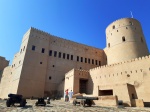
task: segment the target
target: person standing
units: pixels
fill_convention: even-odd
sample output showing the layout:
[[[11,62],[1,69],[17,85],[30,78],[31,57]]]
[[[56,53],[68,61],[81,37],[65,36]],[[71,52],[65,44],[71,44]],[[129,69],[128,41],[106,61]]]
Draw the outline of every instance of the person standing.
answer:
[[[65,92],[65,101],[67,102],[69,99],[68,92],[68,88]]]
[[[73,91],[71,90],[69,93],[69,102],[70,100],[71,99],[73,95]]]

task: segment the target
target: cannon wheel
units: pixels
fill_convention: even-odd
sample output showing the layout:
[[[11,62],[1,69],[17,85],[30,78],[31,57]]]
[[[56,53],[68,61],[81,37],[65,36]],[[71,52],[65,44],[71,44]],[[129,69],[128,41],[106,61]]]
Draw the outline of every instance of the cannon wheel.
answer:
[[[81,104],[84,108],[85,106],[85,101],[83,100],[81,100],[80,106]]]
[[[74,107],[75,105],[76,107],[76,103],[77,103],[75,99],[73,102]]]
[[[35,106],[38,106],[38,102],[37,103],[36,101]]]
[[[10,107],[11,103],[11,99],[9,98],[6,102],[6,106],[9,107]]]
[[[92,101],[91,100],[87,100],[87,103],[90,108],[92,104]]]
[[[46,106],[46,102],[44,102],[44,106]]]
[[[26,103],[26,100],[24,99],[22,99],[20,103],[20,107],[24,107]]]

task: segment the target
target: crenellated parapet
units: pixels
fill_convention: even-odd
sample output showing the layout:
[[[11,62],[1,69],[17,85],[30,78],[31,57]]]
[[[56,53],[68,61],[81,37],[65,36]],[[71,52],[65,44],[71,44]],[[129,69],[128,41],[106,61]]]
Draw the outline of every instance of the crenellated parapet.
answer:
[[[31,34],[31,38],[32,37],[39,39],[47,40],[49,41],[51,45],[55,45],[62,46],[66,48],[75,49],[75,50],[84,51],[90,50],[94,52],[99,53],[99,52],[102,53],[103,53],[103,50],[101,50],[101,52],[100,51],[100,49],[86,45],[76,42],[74,42],[70,40],[59,37],[48,33],[43,31],[36,28],[31,27],[30,29],[33,34]]]
[[[150,59],[150,55],[146,56],[145,56],[133,59],[125,61],[123,61],[121,62],[108,65],[105,65],[93,68],[94,69],[90,69],[91,71],[105,68],[107,69],[108,68],[118,66],[119,65],[128,64],[132,63],[131,64],[133,63],[134,64],[133,62],[146,61],[148,59]]]

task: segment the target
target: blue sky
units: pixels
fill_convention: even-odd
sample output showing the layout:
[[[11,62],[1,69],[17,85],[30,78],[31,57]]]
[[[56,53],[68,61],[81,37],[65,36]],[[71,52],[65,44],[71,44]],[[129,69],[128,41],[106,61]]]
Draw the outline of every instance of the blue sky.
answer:
[[[127,17],[131,17],[130,11],[132,11],[133,15],[135,19],[139,20],[142,26],[147,43],[149,50],[150,48],[150,0],[0,0],[0,56],[6,57],[6,59],[12,62],[14,54],[18,52],[20,47],[22,38],[24,34],[31,26],[57,36],[70,40],[98,48],[102,49],[106,47],[105,31],[106,27],[112,22],[118,19]]]

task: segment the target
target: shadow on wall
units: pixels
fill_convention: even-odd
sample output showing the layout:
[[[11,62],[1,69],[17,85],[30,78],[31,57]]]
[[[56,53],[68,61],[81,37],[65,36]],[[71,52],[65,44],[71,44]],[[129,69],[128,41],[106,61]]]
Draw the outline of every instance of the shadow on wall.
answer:
[[[94,86],[93,81],[91,77],[91,75],[89,75],[89,78],[87,84],[87,94],[93,94],[93,90]]]
[[[61,95],[62,91],[53,90],[55,91],[45,91],[44,94],[45,94],[44,97],[49,97],[49,98],[54,100],[57,99],[61,99],[62,95],[62,93]]]
[[[2,76],[3,72],[3,71],[4,70],[0,71],[0,84],[1,82]]]

